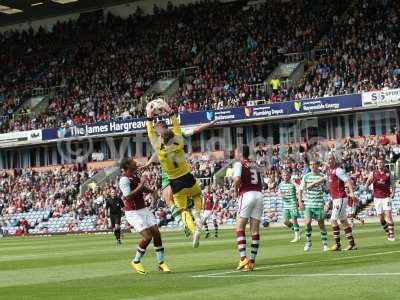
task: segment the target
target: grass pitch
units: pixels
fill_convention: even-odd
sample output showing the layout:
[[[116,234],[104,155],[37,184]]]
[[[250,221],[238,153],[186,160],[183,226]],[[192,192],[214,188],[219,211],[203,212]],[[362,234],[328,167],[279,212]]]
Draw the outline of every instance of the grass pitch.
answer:
[[[130,267],[129,262],[139,238],[137,234],[126,234],[123,246],[117,249],[113,235],[100,235],[6,238],[0,240],[0,299],[8,300],[17,299],[41,300],[52,299],[191,299],[297,299],[329,299],[395,300],[400,299],[400,241],[392,242],[386,241],[383,231],[377,223],[363,226],[357,225],[353,231],[360,250],[349,252],[323,252],[317,228],[313,229],[313,247],[310,253],[303,252],[304,241],[293,245],[288,242],[292,237],[285,228],[270,228],[263,230],[256,270],[252,273],[234,272],[238,259],[233,230],[220,230],[220,238],[203,239],[199,249],[192,249],[190,240],[185,239],[182,232],[170,232],[162,233],[166,250],[166,261],[174,273],[168,274],[157,274],[153,248],[150,246],[143,262],[149,274],[145,276],[137,275]],[[343,244],[348,245],[344,239]]]

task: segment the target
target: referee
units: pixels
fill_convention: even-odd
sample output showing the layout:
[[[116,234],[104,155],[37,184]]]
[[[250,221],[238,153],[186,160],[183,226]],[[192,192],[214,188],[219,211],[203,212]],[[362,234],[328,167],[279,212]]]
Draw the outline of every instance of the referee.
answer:
[[[106,213],[108,218],[109,216],[111,223],[113,231],[114,229],[114,234],[117,241],[117,245],[121,245],[121,228],[120,228],[122,213],[122,209],[124,206],[124,204],[122,200],[119,196],[117,196],[116,190],[113,189],[111,192],[111,197],[106,199]]]

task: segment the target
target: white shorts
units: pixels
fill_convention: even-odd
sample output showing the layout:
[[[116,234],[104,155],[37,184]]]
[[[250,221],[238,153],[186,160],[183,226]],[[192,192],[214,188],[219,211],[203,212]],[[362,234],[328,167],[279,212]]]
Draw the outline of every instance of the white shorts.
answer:
[[[155,217],[147,207],[142,209],[137,210],[125,211],[125,213],[126,219],[131,226],[136,230],[134,231],[140,232],[151,227],[155,225],[157,225],[157,221]]]
[[[255,191],[248,191],[250,192],[245,192],[240,198],[239,200],[238,217],[245,218],[247,219],[250,218],[261,220],[263,213],[264,208],[263,201],[263,195],[261,192]]]
[[[375,209],[378,215],[382,214],[385,211],[391,211],[392,209],[392,199],[388,197],[389,198],[374,198],[374,203]]]
[[[357,209],[356,205],[352,205],[354,206],[348,206],[347,208],[347,212],[348,216],[354,216],[354,215],[356,211],[356,207]]]
[[[347,211],[348,199],[346,198],[338,198],[332,200],[332,211],[331,218],[329,219],[337,221],[338,220],[347,220]]]
[[[212,221],[216,220],[216,215],[215,217],[214,211],[210,210],[204,210],[203,213],[203,221],[206,222],[211,218]]]

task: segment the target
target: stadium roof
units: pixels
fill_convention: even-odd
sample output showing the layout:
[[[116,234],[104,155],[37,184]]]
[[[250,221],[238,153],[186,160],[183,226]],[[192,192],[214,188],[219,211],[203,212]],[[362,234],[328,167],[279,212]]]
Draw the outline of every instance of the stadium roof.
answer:
[[[53,17],[60,16],[72,13],[76,13],[93,9],[137,1],[139,0],[0,0],[0,26],[10,25]]]

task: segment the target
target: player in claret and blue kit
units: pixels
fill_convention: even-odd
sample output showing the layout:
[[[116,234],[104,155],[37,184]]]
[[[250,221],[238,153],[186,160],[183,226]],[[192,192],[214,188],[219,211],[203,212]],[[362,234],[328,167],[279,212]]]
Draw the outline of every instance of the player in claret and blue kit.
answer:
[[[347,206],[355,205],[356,201],[353,191],[353,186],[352,181],[341,167],[337,163],[336,157],[332,154],[329,158],[328,163],[328,167],[326,170],[326,178],[330,195],[332,200],[332,207],[331,222],[335,243],[330,250],[333,251],[341,251],[340,233],[339,220],[343,227],[344,232],[349,244],[345,249],[346,251],[351,250],[356,250],[357,248],[353,235],[352,228],[347,218]],[[345,187],[347,185],[349,191],[349,195],[347,195]]]
[[[218,200],[213,198],[215,197],[207,189],[203,195],[204,200],[203,223],[205,230],[206,233],[205,238],[209,238],[210,232],[208,226],[208,221],[210,218],[213,222],[214,228],[215,234],[214,232],[214,237],[217,238],[218,236],[218,224],[217,219],[215,215],[215,210],[218,204]]]
[[[262,188],[260,172],[258,170],[249,159],[249,146],[244,145],[241,154],[239,149],[236,150],[236,157],[240,157],[240,161],[236,162],[234,166],[233,176],[235,188],[239,195],[239,206],[237,216],[236,235],[237,245],[240,257],[240,259],[237,270],[252,271],[255,267],[255,262],[259,247],[260,235],[259,236],[261,218],[263,214],[263,195],[261,192]],[[245,231],[246,225],[250,221],[251,238],[252,238],[250,259],[247,258],[246,251],[246,240]]]
[[[159,272],[171,272],[164,260],[164,248],[162,244],[161,234],[158,228],[156,218],[146,206],[144,199],[144,193],[154,192],[145,186],[145,177],[140,178],[137,173],[138,166],[135,160],[128,158],[124,158],[120,165],[123,172],[119,182],[119,186],[123,196],[125,215],[128,222],[134,229],[142,235],[142,240],[140,241],[135,254],[131,262],[132,267],[140,274],[147,274],[141,261],[149,244],[153,240],[154,247],[156,252],[156,258],[159,265]]]
[[[373,185],[374,206],[383,228],[386,233],[388,241],[395,241],[394,227],[394,223],[392,215],[392,200],[394,196],[395,188],[395,180],[386,166],[384,158],[379,158],[377,161],[377,169],[373,171],[367,181],[366,185],[366,189],[368,189],[372,182]]]

